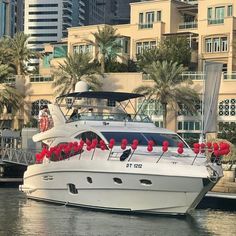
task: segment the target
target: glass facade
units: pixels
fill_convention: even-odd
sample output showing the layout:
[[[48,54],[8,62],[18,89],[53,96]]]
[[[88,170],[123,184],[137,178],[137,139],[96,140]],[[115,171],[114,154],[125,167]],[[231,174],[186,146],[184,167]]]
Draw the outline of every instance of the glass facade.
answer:
[[[13,36],[14,35],[15,25],[15,1],[13,0],[8,1],[4,0],[0,0],[0,37],[1,37],[5,35]]]

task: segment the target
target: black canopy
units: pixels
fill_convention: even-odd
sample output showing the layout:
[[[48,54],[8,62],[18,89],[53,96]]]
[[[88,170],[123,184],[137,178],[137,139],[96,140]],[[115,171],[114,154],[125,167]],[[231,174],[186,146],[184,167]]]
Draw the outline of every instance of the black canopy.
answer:
[[[135,93],[116,92],[104,91],[87,91],[85,92],[76,92],[67,94],[57,97],[57,99],[69,97],[80,98],[89,98],[106,99],[113,100],[119,102],[140,97],[144,97],[144,95]]]

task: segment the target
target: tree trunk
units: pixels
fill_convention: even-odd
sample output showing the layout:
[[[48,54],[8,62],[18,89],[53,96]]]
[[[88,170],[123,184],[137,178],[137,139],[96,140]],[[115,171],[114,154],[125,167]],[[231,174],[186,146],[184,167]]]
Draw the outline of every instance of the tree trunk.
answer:
[[[105,56],[103,53],[101,56],[101,72],[102,74],[105,73]]]
[[[21,71],[21,67],[19,62],[17,66],[17,71],[16,71],[18,76],[22,75]]]
[[[167,122],[167,103],[162,103],[163,111],[163,127],[166,128]]]

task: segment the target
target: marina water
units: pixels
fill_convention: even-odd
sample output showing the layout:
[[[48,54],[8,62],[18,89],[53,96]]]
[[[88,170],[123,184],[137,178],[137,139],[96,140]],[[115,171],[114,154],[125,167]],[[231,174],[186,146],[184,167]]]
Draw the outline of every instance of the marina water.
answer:
[[[154,236],[158,235],[171,236],[214,235],[231,236],[236,235],[236,211],[223,211],[208,209],[198,209],[193,212],[191,216],[183,217],[149,216],[151,215],[135,215],[111,213],[64,206],[39,202],[27,199],[23,193],[19,192],[17,188],[0,188],[0,236],[13,236],[24,235],[35,236],[33,235],[42,236],[94,236]]]

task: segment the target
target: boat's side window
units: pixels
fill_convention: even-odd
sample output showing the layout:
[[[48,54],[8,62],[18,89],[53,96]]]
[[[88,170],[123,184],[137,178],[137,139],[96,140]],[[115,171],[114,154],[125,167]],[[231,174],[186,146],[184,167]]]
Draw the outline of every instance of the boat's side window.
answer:
[[[78,194],[78,191],[75,185],[71,183],[69,183],[68,185],[67,183],[68,191],[73,194]]]
[[[146,186],[151,185],[152,185],[152,182],[150,180],[146,179],[141,179],[140,182],[141,184]]]
[[[97,139],[98,141],[97,147],[100,147],[99,143],[101,139],[102,138],[95,133],[91,131],[89,131],[81,133],[76,136],[75,135],[75,139],[82,139],[85,143],[87,139],[88,140],[92,141],[93,139]]]
[[[121,179],[116,177],[114,178],[113,179],[116,184],[122,184],[123,183]]]
[[[91,177],[87,177],[88,184],[89,182],[91,184],[93,182]]]

